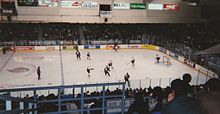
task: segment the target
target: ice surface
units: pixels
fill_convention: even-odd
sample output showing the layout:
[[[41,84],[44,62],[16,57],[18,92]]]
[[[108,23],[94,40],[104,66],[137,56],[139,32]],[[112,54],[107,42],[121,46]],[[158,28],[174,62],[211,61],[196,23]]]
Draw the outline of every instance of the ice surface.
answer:
[[[64,84],[66,85],[90,83],[113,82],[123,81],[125,73],[127,72],[130,74],[131,84],[132,88],[140,87],[157,86],[159,85],[164,87],[169,85],[170,81],[176,78],[180,78],[185,73],[190,73],[193,77],[192,85],[197,83],[198,71],[178,61],[171,58],[172,65],[168,66],[166,64],[160,63],[159,64],[155,62],[156,53],[161,57],[166,54],[156,51],[140,49],[122,49],[115,52],[112,50],[80,50],[81,54],[81,60],[76,60],[75,50],[69,51],[63,51],[60,53],[59,51],[37,52],[25,52],[7,53],[6,55],[0,54],[0,73],[0,89],[6,88],[10,88],[32,86],[60,85]],[[111,59],[113,64],[114,69],[110,70],[111,77],[104,75],[104,68]],[[39,65],[41,68],[41,80],[38,80],[37,77],[36,69]],[[90,66],[95,69],[91,71],[91,77],[89,78],[86,70],[88,66]],[[17,68],[23,68],[28,69],[28,71],[20,72],[10,72]],[[207,79],[203,76],[199,76],[199,80],[198,83],[204,83]],[[133,56],[136,60],[134,68],[131,63],[129,63]],[[91,60],[87,60],[86,57],[87,52],[90,52],[91,56]]]

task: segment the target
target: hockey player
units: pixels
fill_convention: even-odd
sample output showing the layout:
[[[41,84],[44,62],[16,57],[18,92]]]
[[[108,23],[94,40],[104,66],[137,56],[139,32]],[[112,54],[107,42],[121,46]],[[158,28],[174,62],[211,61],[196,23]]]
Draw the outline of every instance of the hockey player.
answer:
[[[90,52],[88,52],[87,55],[87,60],[91,60],[90,56]]]
[[[131,63],[132,63],[132,67],[136,66],[135,65],[135,60],[132,56],[132,60],[128,63],[127,64],[127,65]]]
[[[131,64],[132,62],[132,67],[136,66],[135,65],[135,60],[132,56]]]
[[[37,70],[38,80],[42,79],[41,78],[41,73],[40,66],[38,66]]]
[[[87,68],[88,77],[90,77],[90,71],[95,69],[89,66]]]
[[[156,56],[157,63],[159,63],[160,58],[157,53]]]
[[[109,68],[113,69],[112,61],[110,59],[110,62],[108,64]]]
[[[5,53],[6,55],[6,48],[4,46],[2,50],[4,55]]]
[[[109,71],[110,73],[110,69],[107,65],[104,69],[104,71],[105,75],[111,76],[110,75]]]
[[[81,60],[81,55],[79,51],[76,51],[76,54],[77,60],[79,60],[77,59]]]
[[[125,83],[128,83],[128,87],[130,88],[130,79],[129,81],[130,76],[127,72],[124,77]]]
[[[114,47],[112,48],[116,51],[114,52],[117,52],[118,46],[118,44],[116,43],[114,43]]]

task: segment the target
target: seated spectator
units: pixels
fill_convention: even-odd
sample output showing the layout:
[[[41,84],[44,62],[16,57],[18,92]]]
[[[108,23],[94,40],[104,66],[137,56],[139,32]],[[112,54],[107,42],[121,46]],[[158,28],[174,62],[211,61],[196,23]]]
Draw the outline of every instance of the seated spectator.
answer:
[[[189,73],[185,73],[182,78],[184,83],[185,83],[187,90],[187,92],[188,96],[192,96],[193,92],[193,90],[190,84],[190,83],[192,79],[192,77]]]
[[[135,102],[134,100],[133,104],[131,104],[128,110],[128,113],[126,114],[150,114],[148,105],[145,101],[143,95],[139,92],[134,95]]]
[[[209,80],[208,80],[206,84],[205,85],[206,89],[207,89],[205,93],[200,95],[199,95],[198,99],[201,106],[205,113],[206,114],[219,114],[220,112],[220,107],[219,109],[220,105],[220,80],[218,79],[213,78]]]
[[[168,96],[168,102],[167,107],[166,105],[163,111],[163,114],[203,114],[199,105],[195,100],[190,97],[187,96],[187,87],[182,80],[178,79],[176,79],[172,81],[171,84],[172,94],[171,92]]]
[[[188,84],[191,82],[192,78],[192,77],[189,73],[185,73],[183,76],[183,81]]]
[[[164,93],[162,89],[162,88],[157,86],[157,88],[156,86],[153,90],[152,99],[156,100],[155,101],[155,104],[152,108],[151,112],[153,113],[154,112],[161,112],[163,108],[165,103],[163,101],[164,97]]]
[[[102,103],[101,99],[96,99],[95,101],[94,99],[94,104],[90,106],[90,109],[97,108],[101,108],[102,107]],[[91,114],[102,114],[102,110],[93,110],[92,109]]]

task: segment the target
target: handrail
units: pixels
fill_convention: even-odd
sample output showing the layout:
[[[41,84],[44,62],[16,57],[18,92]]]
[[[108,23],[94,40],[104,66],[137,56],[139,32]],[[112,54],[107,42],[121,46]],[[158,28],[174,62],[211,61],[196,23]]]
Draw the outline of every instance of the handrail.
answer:
[[[53,110],[55,112],[45,112],[48,113],[59,113],[59,114],[67,112],[79,112],[82,114],[86,111],[98,110],[96,109],[97,108],[89,109],[85,107],[84,108],[85,101],[91,99],[100,99],[103,105],[97,109],[101,111],[102,111],[102,114],[105,114],[105,110],[117,108],[121,109],[121,114],[124,114],[125,110],[125,106],[121,105],[116,107],[109,107],[105,105],[105,104],[108,99],[112,99],[117,98],[123,103],[120,104],[125,104],[125,82],[116,82],[114,83],[105,83],[91,84],[71,85],[54,86],[44,87],[38,87],[20,88],[8,89],[0,90],[0,92],[4,93],[5,91],[6,95],[1,95],[0,98],[1,99],[5,101],[6,109],[0,111],[0,113],[2,113],[6,114],[11,112],[16,113],[34,112],[35,113],[44,113],[44,111],[42,110],[38,110],[40,105],[37,104],[39,104],[46,105],[44,104],[51,103],[57,105],[57,109]],[[38,100],[37,90],[38,91],[45,90],[49,90],[47,89],[54,89],[58,91],[57,95],[54,99],[46,100]],[[80,109],[72,110],[62,110],[61,106],[63,106],[65,102],[63,101],[79,101],[81,106],[81,108]],[[98,96],[84,96],[84,89],[88,87],[102,87],[101,91],[104,91]],[[33,101],[31,100],[25,100],[25,98],[14,98],[9,96],[14,92],[26,92],[24,91],[33,92]],[[62,96],[66,96],[65,95],[62,90],[69,89],[74,89],[78,88],[82,91],[80,92],[81,96],[80,97],[66,98]],[[121,93],[120,93],[116,95],[106,95],[105,92],[108,86],[117,86],[121,89]],[[13,104],[13,100],[15,100],[19,102],[19,109],[13,109],[12,104]],[[28,103],[28,107],[24,107],[24,103]],[[28,102],[23,102],[26,101]]]
[[[37,109],[12,109],[14,110],[1,111],[0,110],[0,114],[14,114],[23,113],[27,113],[33,111],[37,111]]]
[[[103,86],[107,84],[105,83],[98,83],[96,84],[83,84],[73,85],[69,85],[53,86],[40,87],[36,87],[20,88],[16,88],[4,89],[0,90],[0,92],[13,92],[22,91],[26,91],[41,90],[55,89],[60,88],[71,88],[86,87],[90,87],[99,86]],[[114,82],[112,83],[108,83],[107,82],[108,86],[119,85],[125,84],[125,82]]]
[[[27,99],[17,98],[6,95],[0,95],[0,99],[3,100],[7,100],[21,102],[29,102],[34,103],[34,101],[32,100]]]

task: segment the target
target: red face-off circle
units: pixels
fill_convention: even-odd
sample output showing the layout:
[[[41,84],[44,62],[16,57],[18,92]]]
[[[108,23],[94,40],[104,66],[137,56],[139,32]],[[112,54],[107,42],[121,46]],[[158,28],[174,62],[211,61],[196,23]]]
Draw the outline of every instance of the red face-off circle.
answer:
[[[16,67],[18,68],[8,69],[7,70],[8,72],[17,73],[27,72],[31,70],[28,68],[20,67]]]

